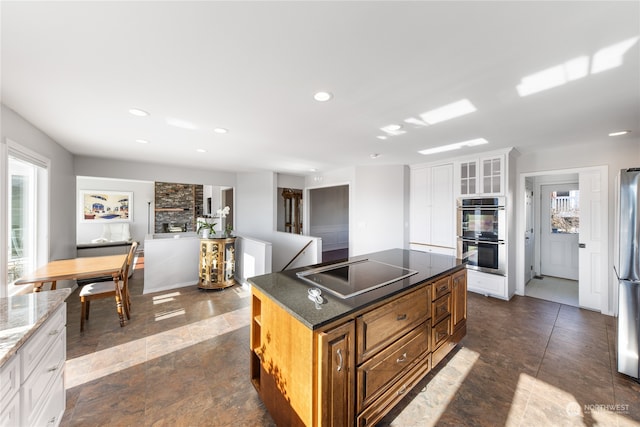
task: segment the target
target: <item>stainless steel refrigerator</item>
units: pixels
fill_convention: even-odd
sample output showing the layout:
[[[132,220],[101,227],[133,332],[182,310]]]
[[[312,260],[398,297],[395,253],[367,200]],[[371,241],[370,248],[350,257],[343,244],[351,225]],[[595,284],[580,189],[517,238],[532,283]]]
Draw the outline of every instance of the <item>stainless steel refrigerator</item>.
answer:
[[[640,365],[639,361],[640,341],[640,202],[639,194],[640,168],[622,169],[619,174],[618,235],[618,257],[616,271],[619,283],[617,359],[618,371],[637,379],[640,379]]]

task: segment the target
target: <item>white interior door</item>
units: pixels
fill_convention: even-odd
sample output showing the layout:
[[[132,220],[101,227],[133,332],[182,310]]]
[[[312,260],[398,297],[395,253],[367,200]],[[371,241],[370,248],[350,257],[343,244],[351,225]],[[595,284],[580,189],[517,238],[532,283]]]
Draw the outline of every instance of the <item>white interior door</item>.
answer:
[[[578,239],[582,224],[578,223],[579,206],[576,204],[580,201],[577,197],[578,183],[573,184],[553,184],[541,186],[541,219],[540,242],[541,274],[573,280],[579,280],[579,266]]]
[[[581,213],[580,217],[579,280],[579,306],[600,311],[608,311],[605,301],[608,297],[607,288],[608,284],[606,271],[607,237],[607,173],[606,168],[600,168],[579,173],[580,199]]]
[[[534,224],[534,205],[533,188],[531,182],[527,182],[524,195],[525,201],[525,243],[524,274],[524,284],[528,283],[533,277],[535,273],[533,268],[534,262],[534,247],[535,243]]]

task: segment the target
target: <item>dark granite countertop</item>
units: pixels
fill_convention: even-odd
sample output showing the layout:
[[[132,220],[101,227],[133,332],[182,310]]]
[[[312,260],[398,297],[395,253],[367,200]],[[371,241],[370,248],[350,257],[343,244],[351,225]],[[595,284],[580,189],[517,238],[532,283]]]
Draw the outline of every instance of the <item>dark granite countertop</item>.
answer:
[[[442,275],[447,274],[464,267],[464,262],[454,257],[411,250],[393,249],[349,258],[350,261],[365,259],[377,261],[417,271],[414,275],[353,297],[344,299],[337,297],[326,291],[322,291],[323,302],[320,309],[316,309],[314,302],[308,298],[308,290],[314,286],[298,278],[296,273],[326,264],[321,264],[253,277],[249,279],[250,283],[277,303],[289,313],[312,330],[317,329],[328,323],[406,290]]]

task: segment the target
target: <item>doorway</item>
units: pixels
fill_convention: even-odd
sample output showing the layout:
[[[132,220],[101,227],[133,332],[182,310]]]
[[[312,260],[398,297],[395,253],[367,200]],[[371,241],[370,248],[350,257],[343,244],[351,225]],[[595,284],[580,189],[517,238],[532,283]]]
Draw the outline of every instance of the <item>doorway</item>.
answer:
[[[308,189],[309,235],[322,238],[322,263],[349,258],[349,185],[345,185]]]
[[[608,174],[606,166],[563,171],[522,174],[520,180],[521,193],[523,197],[519,217],[517,246],[524,249],[518,257],[516,293],[603,312],[611,312],[608,302],[607,251],[608,231],[607,226]]]
[[[578,263],[579,215],[579,187],[577,174],[535,176],[528,181],[531,197],[527,199],[529,210],[534,212],[529,236],[535,243],[533,248],[525,242],[525,253],[532,249],[531,272],[525,286],[525,295],[568,305],[578,306],[579,300]]]

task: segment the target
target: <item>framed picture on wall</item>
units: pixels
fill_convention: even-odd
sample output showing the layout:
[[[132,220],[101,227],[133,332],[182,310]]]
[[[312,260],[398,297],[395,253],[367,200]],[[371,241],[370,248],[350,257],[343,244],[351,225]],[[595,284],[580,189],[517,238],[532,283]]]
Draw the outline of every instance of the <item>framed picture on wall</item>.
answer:
[[[79,195],[79,208],[80,222],[91,223],[124,222],[131,222],[132,218],[133,200],[133,192],[93,190],[80,190]]]

